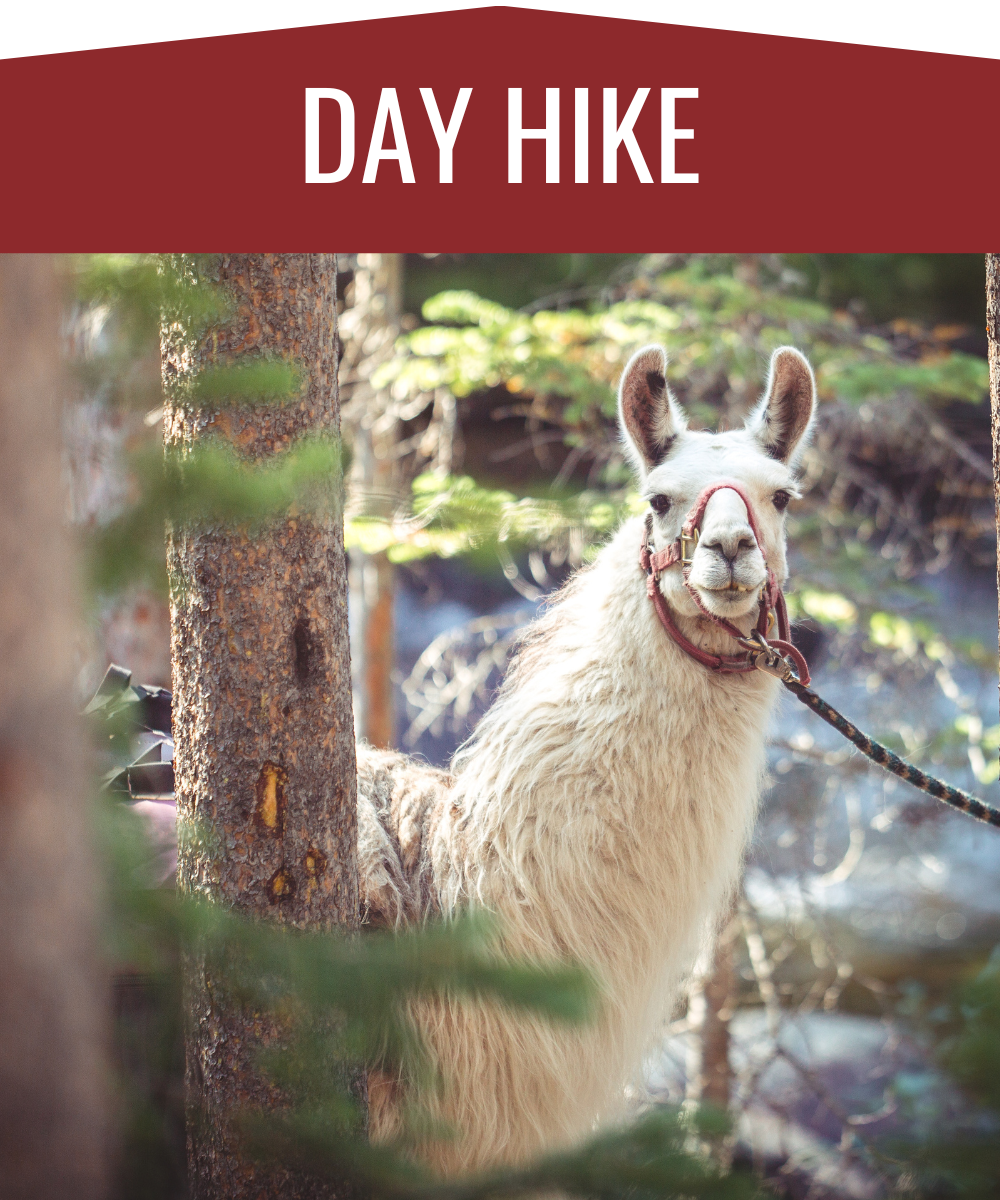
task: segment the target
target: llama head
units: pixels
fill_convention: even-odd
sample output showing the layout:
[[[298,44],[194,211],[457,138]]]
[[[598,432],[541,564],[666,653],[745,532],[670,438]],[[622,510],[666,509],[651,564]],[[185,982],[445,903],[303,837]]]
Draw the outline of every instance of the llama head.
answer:
[[[713,493],[705,510],[688,580],[711,612],[731,619],[756,615],[759,592],[767,576],[763,552],[780,585],[787,576],[784,508],[796,493],[796,465],[809,433],[816,401],[813,373],[805,357],[791,346],[774,350],[764,396],[747,418],[743,429],[714,433],[688,430],[683,411],[666,386],[666,352],[655,344],[639,350],[627,364],[619,386],[618,411],[623,441],[653,515],[653,545],[659,550],[676,541],[685,518],[703,489],[715,482],[734,479],[750,497],[761,545],[754,537],[743,500],[731,489]],[[661,590],[674,609],[686,615],[698,616],[698,608],[684,586],[680,566],[671,567],[661,575]]]

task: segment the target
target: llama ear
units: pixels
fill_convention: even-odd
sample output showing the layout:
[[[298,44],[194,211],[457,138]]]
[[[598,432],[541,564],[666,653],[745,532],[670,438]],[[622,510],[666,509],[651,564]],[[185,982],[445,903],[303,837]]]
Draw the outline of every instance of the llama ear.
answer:
[[[767,384],[764,397],[747,419],[746,425],[770,457],[785,463],[793,462],[804,447],[813,417],[816,402],[814,376],[808,361],[797,349],[786,346],[776,349],[772,354]]]
[[[649,345],[639,350],[629,361],[622,375],[618,398],[619,425],[626,448],[641,478],[665,458],[677,437],[686,427],[685,416],[667,388],[665,376],[667,361],[666,351],[660,345]]]

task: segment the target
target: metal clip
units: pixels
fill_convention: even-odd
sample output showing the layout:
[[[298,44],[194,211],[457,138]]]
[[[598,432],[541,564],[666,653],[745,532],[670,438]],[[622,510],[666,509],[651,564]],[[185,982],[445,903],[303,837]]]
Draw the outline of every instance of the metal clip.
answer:
[[[681,552],[681,566],[692,566],[694,549],[696,549],[699,541],[699,531],[696,527],[690,537],[682,532],[680,536]],[[689,544],[692,548],[689,554],[688,548]]]
[[[755,629],[748,638],[740,638],[740,644],[748,653],[748,662],[759,670],[783,681],[795,679],[795,674],[789,661],[775,649],[769,645],[763,636]]]

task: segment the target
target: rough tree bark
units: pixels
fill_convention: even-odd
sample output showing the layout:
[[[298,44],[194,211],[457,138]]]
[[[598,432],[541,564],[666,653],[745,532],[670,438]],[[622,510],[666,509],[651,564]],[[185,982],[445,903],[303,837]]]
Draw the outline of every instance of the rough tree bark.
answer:
[[[96,877],[90,851],[88,778],[72,693],[77,580],[65,518],[61,465],[59,300],[52,260],[44,256],[1,256],[0,261],[0,863],[0,964],[0,1196],[29,1200],[86,1199],[103,1196],[105,993],[96,950],[95,917]]]
[[[1000,519],[1000,255],[986,254],[986,291],[987,297],[986,316],[989,363],[996,513]],[[998,593],[1000,595],[1000,520],[998,520],[997,531],[998,558],[997,563]],[[1000,609],[998,609],[998,623],[1000,623]]]
[[[357,926],[355,763],[347,616],[347,579],[341,519],[319,522],[288,515],[254,538],[233,530],[173,531],[167,542],[171,575],[184,583],[171,602],[177,805],[181,823],[198,821],[213,837],[181,840],[177,882],[187,893],[203,893],[244,913],[297,926]],[[237,308],[230,327],[212,330],[198,345],[186,345],[176,327],[164,326],[162,351],[167,445],[191,444],[211,432],[225,436],[250,461],[280,453],[301,433],[339,434],[336,328],[336,264],[334,255],[227,255],[220,258],[219,282],[233,293]],[[206,977],[204,960],[190,953],[186,975],[188,1022],[186,1084],[189,1108],[189,1162],[192,1195],[197,1198],[301,1197],[332,1194],[316,1182],[264,1169],[242,1158],[224,1117],[230,1106],[266,1106],[275,1099],[251,1067],[254,1048],[274,1034],[226,1004]],[[292,403],[199,414],[183,404],[185,378],[199,366],[263,354],[291,357],[303,368],[302,395]]]

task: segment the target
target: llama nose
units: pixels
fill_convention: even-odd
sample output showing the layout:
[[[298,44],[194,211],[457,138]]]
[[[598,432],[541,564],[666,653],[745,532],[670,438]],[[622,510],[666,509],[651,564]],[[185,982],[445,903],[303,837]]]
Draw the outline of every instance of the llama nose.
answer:
[[[733,530],[727,533],[714,534],[710,539],[701,543],[704,548],[715,552],[731,567],[739,555],[744,551],[752,550],[755,544],[752,532],[749,528]]]

